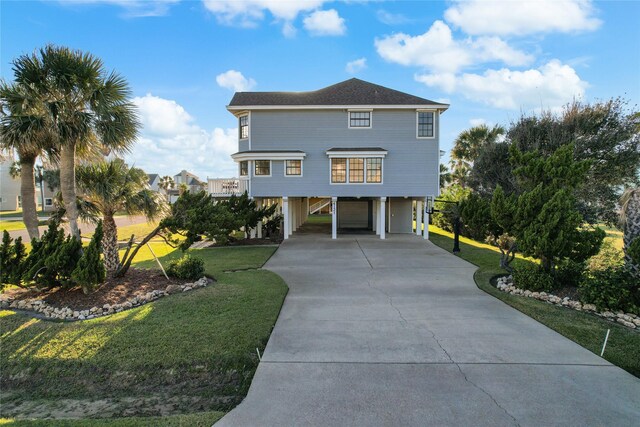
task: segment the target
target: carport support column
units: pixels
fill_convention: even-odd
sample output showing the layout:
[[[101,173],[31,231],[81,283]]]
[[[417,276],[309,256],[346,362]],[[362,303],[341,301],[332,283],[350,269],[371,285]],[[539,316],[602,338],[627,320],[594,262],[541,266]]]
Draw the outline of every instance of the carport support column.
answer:
[[[423,211],[422,202],[421,200],[417,200],[416,203],[416,235],[419,236],[422,234],[422,215]]]
[[[380,200],[380,239],[384,239],[386,238],[385,233],[386,235],[386,218],[385,220],[386,212],[386,202],[387,198],[385,197],[381,197]]]
[[[262,219],[258,222],[257,227],[257,238],[260,239],[262,238],[263,227],[263,223]],[[262,208],[263,204],[263,203],[262,199],[256,199],[257,208],[259,209]]]
[[[332,197],[331,200],[332,223],[332,239],[337,239],[337,197]]]
[[[288,239],[290,232],[290,225],[288,197],[284,196],[282,199],[283,224],[284,225],[283,236],[284,239]]]
[[[427,209],[428,209],[429,203],[427,203],[427,199],[425,199],[424,206],[424,225],[423,238],[426,240],[430,239],[429,238],[429,213]]]

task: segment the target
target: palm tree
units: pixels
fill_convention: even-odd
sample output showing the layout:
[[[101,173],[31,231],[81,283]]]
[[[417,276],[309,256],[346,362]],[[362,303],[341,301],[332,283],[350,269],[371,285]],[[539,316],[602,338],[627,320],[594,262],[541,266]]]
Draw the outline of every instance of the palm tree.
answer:
[[[159,183],[159,188],[163,189],[166,195],[167,199],[168,201],[169,199],[169,190],[173,189],[175,185],[175,183],[172,177],[168,176],[164,176],[160,178]]]
[[[77,153],[103,148],[119,152],[127,151],[137,136],[139,124],[134,105],[129,101],[130,91],[127,82],[115,72],[107,73],[101,60],[87,53],[63,47],[49,45],[32,54],[22,55],[12,62],[16,83],[24,88],[32,99],[40,99],[44,104],[43,122],[55,136],[55,141],[59,149],[60,159],[60,187],[72,235],[79,237],[75,174]]]
[[[640,266],[635,264],[628,253],[628,249],[634,240],[640,238],[640,187],[628,188],[623,194],[620,200],[620,215],[623,231],[623,235],[625,259],[625,263],[636,277],[640,277]]]
[[[20,160],[11,166],[11,173],[19,176],[21,181],[21,196],[23,220],[30,238],[36,240],[39,236],[34,169],[36,160],[46,149],[51,152],[55,136],[50,133],[43,116],[44,106],[38,98],[30,97],[27,90],[21,84],[8,84],[0,81],[0,148],[5,151],[15,152]]]
[[[141,169],[130,167],[120,158],[108,161],[102,161],[97,163],[77,166],[77,182],[81,200],[92,210],[100,213],[102,217],[104,234],[102,244],[106,270],[111,275],[116,273],[120,265],[117,241],[117,226],[114,219],[116,212],[123,211],[130,216],[144,214],[149,221],[154,220],[166,213],[167,205],[163,197],[149,188],[147,174]]]
[[[451,173],[446,165],[441,163],[439,166],[440,186],[441,190],[445,188],[451,183],[453,178]]]
[[[491,128],[484,124],[475,126],[460,133],[454,142],[454,146],[451,152],[451,166],[453,179],[463,186],[465,185],[465,180],[469,173],[474,162],[478,157],[483,146],[489,143],[494,143],[498,141],[499,137],[505,133],[505,129],[497,125]]]

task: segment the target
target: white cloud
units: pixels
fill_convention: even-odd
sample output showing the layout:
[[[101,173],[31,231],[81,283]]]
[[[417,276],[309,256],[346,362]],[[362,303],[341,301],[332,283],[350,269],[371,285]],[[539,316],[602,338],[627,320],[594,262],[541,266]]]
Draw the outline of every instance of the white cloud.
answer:
[[[229,70],[225,72],[216,76],[216,81],[218,85],[224,88],[231,90],[235,92],[242,92],[249,91],[256,86],[256,81],[253,79],[244,77],[242,73],[238,71],[234,70]]]
[[[375,39],[375,46],[379,55],[385,60],[407,66],[421,66],[439,73],[447,72],[452,73],[462,68],[481,63],[499,61],[511,66],[527,65],[533,60],[532,56],[511,47],[498,37],[482,37],[475,39],[455,40],[448,25],[439,20],[434,22],[427,32],[413,37],[403,33],[399,33]]]
[[[531,69],[523,71],[515,71],[505,68],[497,70],[490,69],[481,74],[465,73],[457,76],[451,73],[433,74],[421,74],[415,76],[416,80],[432,87],[438,87],[449,93],[456,92],[474,101],[481,102],[497,108],[517,110],[521,108],[530,109],[550,108],[555,110],[575,98],[583,97],[588,84],[579,77],[573,68],[554,59],[536,69]]]
[[[327,10],[322,10],[314,12],[305,17],[303,21],[304,27],[311,35],[318,36],[337,36],[344,35],[346,32],[345,20],[341,17],[335,9],[331,9]]]
[[[237,168],[229,156],[237,150],[237,128],[226,129],[218,128],[208,131],[198,126],[184,108],[174,101],[147,94],[146,96],[134,98],[134,102],[138,107],[143,127],[140,136],[131,153],[127,156],[127,160],[149,173],[159,173],[163,175],[174,175],[184,168],[194,173],[204,180],[208,177],[229,177],[237,175]]]
[[[593,31],[601,25],[601,21],[593,16],[596,12],[590,0],[520,0],[504,1],[468,0],[462,1],[458,0],[446,10],[444,15],[446,20],[466,33],[472,35],[492,34],[497,35],[522,35],[538,33],[555,32],[566,33],[580,31]]]
[[[180,2],[180,0],[59,0],[58,2],[63,5],[84,4],[104,4],[117,6],[123,8],[125,11],[124,17],[140,17],[161,16],[166,15],[173,4]]]
[[[366,61],[367,61],[365,57],[364,57],[351,61],[347,63],[345,68],[346,72],[351,74],[355,74],[361,71],[367,67]]]
[[[376,16],[379,21],[387,25],[398,25],[407,23],[411,21],[411,20],[402,14],[389,12],[383,9],[381,9],[376,12]]]
[[[278,21],[291,22],[297,17],[299,13],[314,10],[321,6],[326,0],[283,1],[281,0],[204,0],[204,4],[205,8],[215,15],[218,22],[225,25],[247,27],[255,27],[264,19],[266,10]],[[286,35],[291,33],[291,28],[282,30]]]

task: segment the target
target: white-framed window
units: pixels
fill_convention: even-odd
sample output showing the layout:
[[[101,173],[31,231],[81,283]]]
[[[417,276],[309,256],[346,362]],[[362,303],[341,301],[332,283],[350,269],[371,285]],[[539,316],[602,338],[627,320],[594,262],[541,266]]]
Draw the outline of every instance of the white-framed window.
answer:
[[[249,161],[240,161],[239,164],[239,174],[241,177],[245,177],[249,175]]]
[[[239,133],[239,139],[248,139],[249,137],[249,117],[248,113],[243,115],[239,116],[239,127],[238,125]]]
[[[271,161],[269,160],[255,160],[254,163],[254,176],[271,176]]]
[[[426,111],[417,110],[417,138],[435,138],[435,111]]]
[[[348,127],[357,129],[368,128],[372,128],[372,111],[352,110],[354,111],[348,111]]]
[[[52,198],[45,198],[45,206],[51,206],[53,205],[53,201]]]
[[[302,160],[286,160],[284,161],[285,171],[285,176],[302,176]]]
[[[378,157],[370,158],[363,157],[361,158],[353,157],[355,158],[331,158],[331,184],[378,184],[382,183],[382,175],[383,159]]]

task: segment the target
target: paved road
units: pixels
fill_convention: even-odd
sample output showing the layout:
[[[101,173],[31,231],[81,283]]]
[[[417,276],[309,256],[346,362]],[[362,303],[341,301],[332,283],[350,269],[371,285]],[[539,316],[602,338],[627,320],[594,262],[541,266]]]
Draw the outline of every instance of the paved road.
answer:
[[[604,360],[498,300],[479,290],[471,279],[476,267],[415,236],[392,235],[384,242],[372,236],[341,237],[337,242],[319,235],[295,235],[283,244],[265,267],[282,276],[291,287],[246,399],[216,425],[225,426],[401,426],[449,425],[453,426],[640,425],[640,380]]]
[[[118,227],[145,223],[147,219],[143,216],[139,216],[129,217],[122,216],[114,218]],[[12,238],[22,237],[24,243],[31,242],[26,229],[10,231],[9,233]],[[95,224],[80,222],[79,227],[83,236],[92,233],[95,229]],[[39,227],[40,235],[47,229],[47,225]],[[64,223],[62,226],[68,233],[69,229],[68,224]]]

